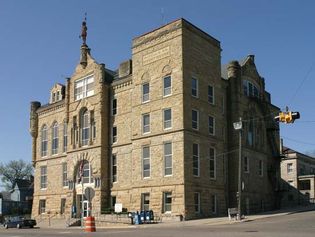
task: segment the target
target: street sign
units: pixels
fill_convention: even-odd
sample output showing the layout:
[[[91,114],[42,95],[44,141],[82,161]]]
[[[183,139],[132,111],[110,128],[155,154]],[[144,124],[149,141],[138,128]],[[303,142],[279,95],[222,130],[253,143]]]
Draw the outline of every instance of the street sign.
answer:
[[[234,122],[233,125],[235,130],[239,130],[242,129],[242,121],[238,121],[240,122]]]
[[[84,192],[85,196],[88,201],[91,201],[95,195],[95,192],[93,188],[87,187]]]

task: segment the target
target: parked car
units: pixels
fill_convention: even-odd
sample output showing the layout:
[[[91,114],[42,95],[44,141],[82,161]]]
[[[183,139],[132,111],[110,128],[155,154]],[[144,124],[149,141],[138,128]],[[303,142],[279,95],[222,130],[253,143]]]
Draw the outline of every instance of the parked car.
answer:
[[[28,227],[32,228],[37,224],[36,221],[37,220],[30,219],[26,219],[22,217],[11,217],[4,221],[4,224],[3,224],[6,229],[9,228],[17,228]]]

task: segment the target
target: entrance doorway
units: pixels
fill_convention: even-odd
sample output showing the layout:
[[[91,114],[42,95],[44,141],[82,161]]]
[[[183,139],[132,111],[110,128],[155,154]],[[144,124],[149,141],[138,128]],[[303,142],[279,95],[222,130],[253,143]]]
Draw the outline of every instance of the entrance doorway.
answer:
[[[87,200],[85,196],[83,195],[84,199],[82,204],[82,195],[77,195],[76,206],[78,211],[77,214],[77,218],[82,217],[82,213],[84,218],[91,215],[91,203]]]

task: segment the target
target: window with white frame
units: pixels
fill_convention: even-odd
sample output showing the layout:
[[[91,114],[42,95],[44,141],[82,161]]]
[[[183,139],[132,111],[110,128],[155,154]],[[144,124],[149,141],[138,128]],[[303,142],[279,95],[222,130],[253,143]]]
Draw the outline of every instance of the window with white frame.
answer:
[[[112,143],[116,143],[117,141],[117,128],[115,125],[112,129]]]
[[[194,205],[195,213],[200,213],[200,194],[199,192],[195,192],[194,195]]]
[[[48,140],[48,130],[46,125],[44,125],[41,130],[41,156],[43,157],[47,156]]]
[[[149,211],[150,209],[150,193],[142,193],[141,196],[141,210],[144,211]]]
[[[259,96],[259,91],[258,87],[251,82],[247,80],[243,80],[243,87],[244,95],[245,95],[249,97],[254,97],[258,98]]]
[[[143,173],[142,171],[143,175],[143,178],[147,178],[150,177],[150,168],[151,170],[150,161],[150,147],[146,146],[147,147],[142,147],[142,161]]]
[[[163,212],[166,213],[170,213],[172,210],[172,192],[164,192],[163,195]]]
[[[214,104],[214,87],[210,85],[208,85],[208,101],[210,104]]]
[[[259,160],[259,176],[263,176],[263,161],[261,160]]]
[[[95,95],[94,94],[94,78],[93,76],[89,76],[89,77],[75,81],[75,86],[74,84],[75,90],[75,100],[79,100],[87,97]]]
[[[172,143],[170,142],[166,142],[168,143],[164,143],[164,174],[165,176],[172,175]]]
[[[142,100],[143,104],[144,102],[148,102],[150,99],[150,87],[149,83],[146,83],[142,85]]]
[[[214,194],[212,194],[211,197],[211,210],[212,214],[216,214],[217,212],[217,196]]]
[[[293,163],[288,163],[287,166],[287,173],[292,173],[293,171]]]
[[[253,146],[254,144],[254,125],[253,118],[250,118],[249,125],[248,123],[247,139],[247,143],[249,146]]]
[[[164,76],[163,83],[163,96],[167,96],[172,94],[172,81],[171,76],[166,76],[165,78]]]
[[[58,135],[58,124],[56,121],[53,125],[52,130],[52,155],[54,155],[58,153],[58,146],[59,142]]]
[[[112,101],[112,114],[113,116],[117,114],[117,100],[115,97]]]
[[[47,211],[45,211],[46,207],[46,200],[42,199],[40,200],[39,201],[39,214],[43,214]]]
[[[199,176],[200,172],[199,163],[200,165],[199,156],[199,144],[193,144],[193,175],[195,176]]]
[[[63,187],[68,187],[68,183],[67,172],[67,163],[63,162],[65,163],[62,163],[62,183]]]
[[[200,129],[199,128],[199,112],[198,110],[194,110],[193,108],[192,113],[192,128],[196,130]]]
[[[113,154],[112,157],[112,181],[113,183],[117,182],[117,158],[115,154]]]
[[[47,187],[47,166],[41,166],[40,169],[40,188],[42,189],[46,189]]]
[[[194,78],[192,78],[191,81],[191,93],[193,97],[198,97],[198,80]]]
[[[164,109],[163,111],[163,115],[164,129],[170,129],[172,126],[172,111],[169,107],[169,109]]]
[[[66,152],[67,151],[67,147],[68,141],[67,143],[68,138],[67,133],[67,129],[68,125],[67,127],[67,122],[64,122],[63,127],[63,152]]]
[[[215,118],[211,116],[208,116],[208,131],[210,135],[215,135]]]
[[[83,170],[82,177],[83,183],[93,183],[92,171],[90,162],[89,162],[86,160],[84,160],[83,166]]]
[[[142,132],[143,134],[151,132],[150,131],[150,114],[143,114],[142,117]]]
[[[209,159],[210,163],[209,161],[210,169],[210,177],[211,179],[215,179],[216,177],[216,152],[214,148],[210,147],[209,150]]]
[[[82,146],[88,145],[89,144],[90,136],[90,119],[89,112],[90,111],[86,110],[82,113],[81,118],[81,134]]]
[[[249,160],[247,156],[246,156],[243,158],[244,162],[244,171],[245,173],[249,173]]]

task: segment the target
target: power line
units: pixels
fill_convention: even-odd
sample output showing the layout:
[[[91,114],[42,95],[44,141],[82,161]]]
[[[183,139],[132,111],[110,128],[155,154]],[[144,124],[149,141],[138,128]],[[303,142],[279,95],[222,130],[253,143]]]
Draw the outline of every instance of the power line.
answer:
[[[283,138],[294,142],[302,144],[315,146],[315,143],[311,143],[298,140],[283,136],[280,136]]]

